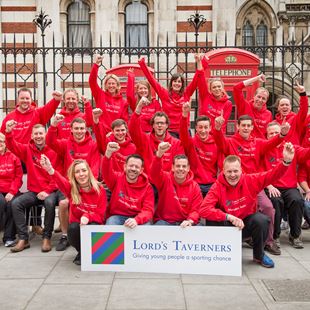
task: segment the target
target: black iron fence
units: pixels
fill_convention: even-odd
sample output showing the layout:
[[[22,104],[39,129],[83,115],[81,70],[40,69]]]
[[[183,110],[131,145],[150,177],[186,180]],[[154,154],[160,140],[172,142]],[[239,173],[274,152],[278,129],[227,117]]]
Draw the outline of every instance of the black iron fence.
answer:
[[[197,52],[198,46],[185,42],[181,47],[175,39],[175,46],[169,46],[170,40],[167,35],[166,45],[146,48],[128,48],[120,46],[112,46],[110,39],[110,45],[104,46],[101,42],[100,47],[88,48],[81,47],[77,48],[57,47],[54,39],[52,45],[39,47],[34,39],[32,43],[16,43],[15,37],[13,43],[7,43],[5,37],[0,51],[2,60],[2,95],[3,103],[2,108],[5,113],[13,110],[17,95],[17,90],[22,87],[29,87],[33,92],[34,101],[46,102],[50,96],[48,90],[58,89],[62,90],[69,87],[77,88],[82,93],[89,92],[88,83],[88,78],[94,54],[102,54],[105,60],[103,66],[107,69],[123,63],[136,63],[139,57],[144,55],[149,65],[154,66],[155,74],[164,84],[175,71],[184,73],[185,78],[189,80],[192,76],[195,70],[193,54]],[[273,104],[278,95],[285,94],[292,98],[298,98],[295,93],[293,87],[296,78],[303,84],[306,80],[310,84],[309,70],[310,62],[310,46],[303,41],[298,45],[264,46],[234,46],[251,52],[259,56],[261,60],[259,69],[268,76],[266,87],[269,89],[271,95],[268,103],[270,110],[274,112]],[[206,45],[199,43],[200,52],[204,53],[211,50],[230,46],[208,46],[208,38],[206,35]],[[297,106],[298,101],[293,99],[293,106]]]

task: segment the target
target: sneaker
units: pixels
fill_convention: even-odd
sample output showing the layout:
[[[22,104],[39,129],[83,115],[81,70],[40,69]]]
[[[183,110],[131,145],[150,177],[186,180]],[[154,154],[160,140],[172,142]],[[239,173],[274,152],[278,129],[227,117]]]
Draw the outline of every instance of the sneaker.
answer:
[[[309,223],[306,221],[304,221],[301,227],[303,230],[308,230],[310,227]]]
[[[280,227],[281,230],[287,230],[289,227],[289,225],[287,221],[282,220]]]
[[[73,263],[79,266],[80,264],[81,266],[81,257],[79,252],[74,259],[73,262]]]
[[[58,243],[56,247],[56,251],[64,251],[69,245],[69,243],[66,235],[62,235],[58,242]]]
[[[14,240],[7,240],[4,245],[6,247],[12,247],[16,245],[16,241]]]
[[[280,239],[281,238],[278,238],[274,239],[274,242],[276,246],[280,249],[281,248]]]
[[[268,268],[272,268],[274,267],[274,263],[272,259],[270,258],[265,254],[264,254],[262,259],[261,260],[259,259],[254,258],[254,261],[260,264],[264,267]]]
[[[289,241],[292,246],[297,249],[301,249],[304,248],[303,242],[302,241],[300,237],[294,238],[293,236],[289,235]]]
[[[273,255],[281,255],[281,251],[279,247],[276,245],[275,241],[270,244],[266,245],[264,249],[266,250],[264,251],[266,251]]]

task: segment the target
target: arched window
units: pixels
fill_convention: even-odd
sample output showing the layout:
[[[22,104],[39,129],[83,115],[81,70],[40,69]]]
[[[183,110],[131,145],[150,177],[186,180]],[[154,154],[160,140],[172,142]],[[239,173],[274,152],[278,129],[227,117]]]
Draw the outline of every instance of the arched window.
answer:
[[[267,44],[268,40],[268,33],[267,26],[262,22],[257,26],[256,33],[256,44],[259,46],[263,46]]]
[[[72,2],[68,7],[67,12],[68,13],[67,18],[67,47],[91,47],[92,45],[91,29],[90,20],[90,6],[81,0]]]
[[[253,26],[251,25],[249,21],[247,21],[243,28],[243,45],[246,46],[253,46],[254,44],[254,33]]]
[[[125,43],[126,47],[147,47],[149,43],[148,32],[148,9],[146,5],[142,3],[138,0],[134,0],[134,1],[126,6],[125,11]]]

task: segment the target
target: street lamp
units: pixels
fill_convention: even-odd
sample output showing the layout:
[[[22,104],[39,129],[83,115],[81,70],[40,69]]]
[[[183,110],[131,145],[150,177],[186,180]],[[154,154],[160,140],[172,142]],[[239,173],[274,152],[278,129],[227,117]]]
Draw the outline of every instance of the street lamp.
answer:
[[[47,53],[45,49],[45,30],[52,22],[52,20],[48,18],[48,15],[45,15],[45,11],[44,13],[41,7],[41,10],[39,14],[34,17],[33,21],[36,25],[41,31],[42,42],[42,46],[43,74],[43,86],[44,84],[43,91],[43,96],[44,104],[46,101],[46,85],[47,81],[46,66],[46,55]]]
[[[198,46],[198,42],[199,30],[202,25],[205,24],[206,20],[204,17],[204,16],[199,14],[198,10],[196,10],[195,14],[192,14],[188,19],[188,24],[189,22],[190,26],[193,26],[195,30],[195,39],[196,49]]]

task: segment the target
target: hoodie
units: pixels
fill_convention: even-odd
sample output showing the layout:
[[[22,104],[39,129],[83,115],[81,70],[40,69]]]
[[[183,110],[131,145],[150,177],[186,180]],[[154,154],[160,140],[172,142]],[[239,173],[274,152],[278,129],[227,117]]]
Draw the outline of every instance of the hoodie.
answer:
[[[4,119],[1,126],[1,132],[5,134],[6,124],[7,120],[15,120],[18,124],[13,128],[14,138],[16,141],[25,144],[27,144],[31,138],[32,128],[35,124],[42,124],[44,127],[51,118],[55,112],[60,102],[53,99],[44,106],[39,108],[35,108],[32,104],[30,107],[31,108],[24,113],[21,113],[16,107],[14,111],[10,112]]]
[[[128,113],[128,103],[123,98],[121,94],[113,95],[106,91],[102,90],[99,86],[97,82],[98,72],[99,67],[96,63],[92,67],[89,78],[89,85],[96,104],[96,108],[100,108],[104,113],[100,118],[100,122],[102,122],[107,130],[109,131],[111,127],[111,123],[116,119],[124,119],[127,123],[129,118]]]
[[[197,74],[195,74],[193,79],[191,83],[187,86],[182,94],[173,91],[169,92],[169,91],[160,85],[148,69],[145,63],[145,59],[138,60],[138,62],[142,71],[162,102],[162,110],[168,115],[170,122],[169,130],[175,132],[179,132],[180,126],[180,119],[182,115],[182,111],[183,103],[190,101],[191,97],[195,90],[197,86]]]
[[[41,150],[36,147],[32,139],[28,144],[17,143],[13,137],[13,132],[9,132],[11,133],[6,133],[6,144],[9,150],[22,160],[26,164],[27,172],[27,189],[33,192],[38,193],[43,191],[49,194],[57,190],[57,186],[52,180],[51,176],[41,167],[40,160],[42,154],[46,155],[50,160],[53,166],[53,167],[57,167],[57,155],[49,146],[45,145]]]
[[[70,138],[66,139],[57,139],[57,128],[52,126],[48,130],[46,137],[46,142],[63,160],[65,174],[72,162],[76,159],[85,159],[88,163],[95,177],[98,178],[99,172],[100,159],[100,155],[97,147],[97,143],[93,140],[88,131],[86,131],[85,138],[84,140],[79,142],[75,141],[73,136],[71,133]]]
[[[262,169],[259,165],[261,159],[264,155],[266,153],[273,149],[284,140],[278,135],[269,140],[265,140],[257,138],[254,138],[250,135],[248,139],[245,139],[237,132],[230,138],[225,137],[221,131],[213,129],[213,133],[214,139],[217,145],[219,150],[226,156],[231,155],[236,155],[241,158],[242,168],[243,172],[248,173],[253,173],[261,170]]]
[[[141,127],[140,118],[141,116],[134,112],[129,123],[129,129],[130,135],[133,141],[137,148],[137,152],[144,158],[145,164],[145,171],[149,174],[151,164],[153,160],[155,154],[158,148],[158,145],[161,141],[155,135],[154,130],[149,134],[144,133]],[[163,142],[168,142],[171,144],[171,148],[164,154],[163,159],[163,169],[169,172],[172,166],[173,159],[175,155],[184,154],[184,150],[181,144],[180,140],[173,137],[167,131]]]
[[[124,143],[119,143],[120,149],[112,154],[111,158],[112,162],[112,169],[117,172],[124,172],[124,165],[128,156],[136,153],[136,147],[127,132]],[[104,156],[106,149],[108,142],[118,142],[112,133],[109,137],[107,137],[103,127],[100,123],[98,124],[94,124],[93,128],[95,133],[96,138],[99,151]]]
[[[160,103],[154,98],[152,98],[150,103],[142,108],[141,113],[141,127],[144,132],[150,132],[152,131],[152,127],[150,123],[150,121],[153,115],[157,112],[162,110]],[[135,111],[136,107],[136,104],[139,100],[137,96],[135,96],[134,81],[135,77],[133,72],[128,71],[127,76],[128,74],[127,88],[126,92],[127,100],[132,111]]]
[[[92,125],[92,118],[89,122],[88,118],[90,114],[91,115],[92,117],[92,112],[89,114],[90,113],[84,113],[80,111],[78,107],[76,106],[73,111],[68,111],[65,106],[64,106],[59,113],[60,114],[64,116],[64,118],[57,126],[57,138],[60,139],[66,139],[70,137],[71,133],[71,122],[76,118],[81,118],[85,120],[86,122],[86,126],[89,127]],[[85,103],[85,112],[88,108],[92,111],[92,109],[90,102]]]
[[[252,214],[257,212],[257,195],[261,190],[285,173],[288,167],[283,165],[283,163],[279,163],[274,169],[264,172],[252,174],[242,174],[237,186],[232,186],[227,182],[223,173],[220,174],[217,180],[213,185],[204,199],[200,211],[200,216],[210,221],[216,221],[220,222],[226,220],[226,214],[230,214],[239,218],[243,219]]]
[[[81,198],[81,204],[74,204],[72,200],[71,191],[71,186],[67,179],[62,176],[59,172],[55,171],[55,173],[51,176],[56,183],[60,190],[65,196],[69,198],[69,206],[70,204],[69,213],[69,224],[74,222],[79,223],[82,216],[88,217],[90,223],[103,224],[105,216],[107,200],[106,195],[105,189],[100,184],[100,191],[98,194],[93,188],[89,191],[84,191],[83,189],[79,189],[79,193]]]
[[[198,76],[199,103],[198,108],[198,114],[199,116],[203,115],[208,116],[211,120],[211,125],[214,126],[215,118],[221,115],[222,111],[225,122],[222,127],[222,131],[225,133],[228,120],[230,116],[232,109],[232,104],[225,93],[224,93],[220,99],[215,98],[213,94],[208,91],[208,87],[205,76],[203,70],[197,70]]]
[[[187,175],[186,180],[180,184],[176,182],[173,172],[166,172],[162,170],[162,158],[155,157],[153,161],[150,174],[151,174],[152,180],[158,191],[159,197],[157,209],[155,210],[154,222],[161,220],[166,221],[170,223],[181,222],[185,220],[192,220],[196,225],[199,220],[199,211],[202,200],[202,195],[198,184],[194,180],[194,175],[190,170]]]
[[[302,164],[306,163],[310,156],[310,148],[303,148],[295,144],[295,155],[292,163],[284,174],[272,183],[272,185],[278,188],[297,188],[297,168]],[[280,145],[266,153],[264,157],[264,166],[265,170],[273,169],[278,163],[282,161],[283,157],[283,151],[284,143],[281,143]]]
[[[250,115],[253,119],[253,130],[251,134],[254,137],[262,139],[266,139],[267,126],[272,120],[272,114],[267,108],[265,103],[261,110],[257,110],[254,106],[254,98],[250,101],[245,100],[243,94],[242,90],[245,86],[243,82],[240,82],[233,87],[233,95],[237,108],[239,117],[243,115]]]
[[[289,123],[291,127],[289,132],[287,136],[286,137],[286,141],[291,142],[296,145],[300,145],[304,128],[307,125],[305,124],[308,111],[308,99],[305,92],[304,94],[300,94],[300,104],[298,113],[291,112],[285,117],[285,121]],[[281,124],[282,123],[284,119],[280,113],[276,113],[275,120]]]
[[[181,121],[180,136],[181,142],[184,148],[186,156],[188,157],[191,169],[194,174],[194,179],[197,183],[202,184],[210,184],[216,182],[217,173],[219,168],[222,164],[223,158],[222,154],[219,152],[216,144],[212,136],[209,134],[208,138],[203,142],[199,137],[197,133],[193,138],[189,136],[187,124],[187,118],[182,117]]]
[[[109,206],[107,212],[107,217],[114,215],[121,215],[131,217],[133,217],[139,225],[144,224],[152,220],[154,211],[154,195],[152,187],[149,182],[147,176],[143,173],[139,175],[137,182],[133,183],[129,183],[124,172],[117,172],[112,169],[112,160],[104,156],[103,161],[103,174],[105,182],[111,191],[112,194]]]
[[[20,159],[18,158],[12,153],[10,151],[6,150],[2,156],[0,153],[0,193],[9,193],[15,196],[19,190],[22,184],[23,171],[22,170]]]

